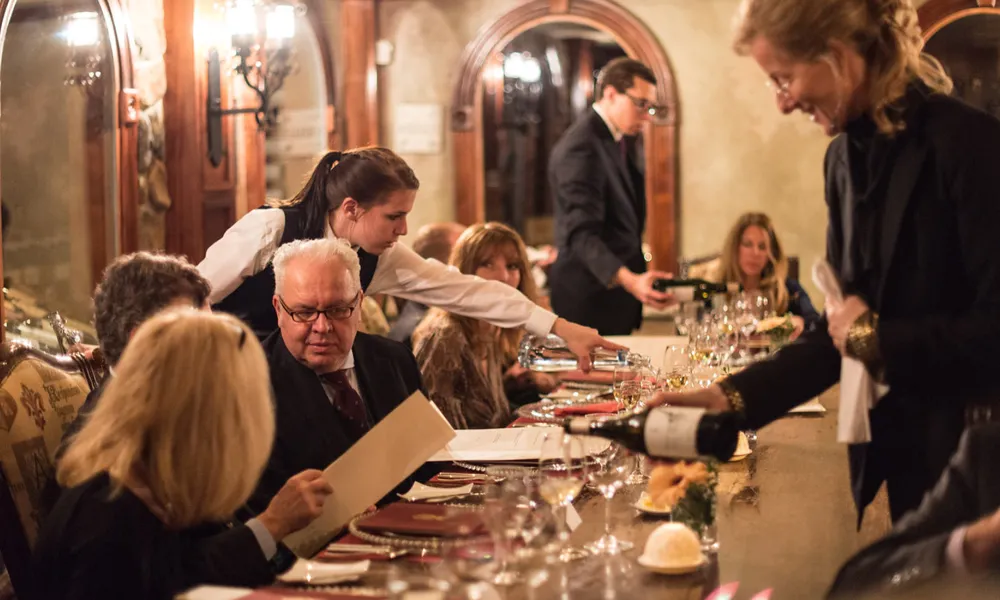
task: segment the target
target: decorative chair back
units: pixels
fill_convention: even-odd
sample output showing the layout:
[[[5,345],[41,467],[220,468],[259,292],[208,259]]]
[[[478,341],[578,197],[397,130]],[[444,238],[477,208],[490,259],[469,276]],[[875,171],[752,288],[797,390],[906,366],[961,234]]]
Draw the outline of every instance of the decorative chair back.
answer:
[[[34,596],[31,575],[31,554],[46,507],[46,490],[50,490],[55,474],[55,455],[66,429],[74,420],[88,393],[99,385],[104,376],[105,363],[99,351],[90,357],[81,354],[55,355],[11,342],[0,344],[0,532],[0,550],[18,598],[22,600],[32,600]]]

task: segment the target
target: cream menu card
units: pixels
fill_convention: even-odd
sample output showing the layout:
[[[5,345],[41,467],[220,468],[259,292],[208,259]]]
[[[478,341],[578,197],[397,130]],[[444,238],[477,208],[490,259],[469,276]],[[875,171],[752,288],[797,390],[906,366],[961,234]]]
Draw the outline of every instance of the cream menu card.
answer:
[[[309,526],[285,538],[284,543],[298,556],[307,558],[316,554],[354,516],[364,511],[388,493],[452,440],[456,434],[436,406],[418,391],[397,407],[338,459],[324,470],[324,476],[334,488],[334,493],[327,499],[322,515]]]

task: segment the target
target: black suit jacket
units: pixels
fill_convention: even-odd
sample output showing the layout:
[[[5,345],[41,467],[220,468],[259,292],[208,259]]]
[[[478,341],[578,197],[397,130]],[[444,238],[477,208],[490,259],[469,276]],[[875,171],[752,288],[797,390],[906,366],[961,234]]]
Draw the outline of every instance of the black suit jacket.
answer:
[[[626,139],[629,146],[628,159],[623,159],[620,148],[601,116],[591,109],[564,133],[553,149],[549,159],[549,180],[555,195],[555,240],[559,254],[549,273],[552,306],[555,312],[568,320],[596,328],[603,335],[628,334],[640,326],[642,311],[640,302],[620,287],[609,288],[617,270],[624,266],[637,273],[645,272],[646,266],[642,249],[642,238],[646,216],[645,183],[640,150],[635,139]]]
[[[262,552],[252,531],[244,525],[214,524],[179,531],[167,529],[131,491],[125,490],[116,498],[108,499],[111,489],[109,477],[101,475],[75,488],[65,491],[40,530],[34,553],[36,600],[147,599],[173,599],[176,594],[201,584],[255,587],[274,581],[274,572]]]
[[[905,128],[892,142],[893,157],[884,196],[871,200],[883,203],[878,247],[880,294],[863,299],[880,315],[878,342],[890,391],[871,413],[872,442],[849,448],[853,493],[860,513],[886,480],[894,519],[917,506],[926,491],[934,485],[955,450],[964,427],[965,406],[1000,398],[995,369],[1000,360],[1000,238],[995,229],[1000,220],[1000,170],[993,164],[1000,153],[1000,121],[953,98],[919,91],[909,93]],[[733,376],[731,380],[744,397],[749,425],[757,428],[778,418],[795,405],[826,390],[839,380],[841,359],[828,334],[825,319],[819,325],[770,359]],[[844,231],[853,204],[845,135],[832,141],[826,156],[826,196],[829,212],[827,259],[840,277],[851,248]]]
[[[307,469],[324,469],[345,452],[358,440],[341,421],[315,373],[292,357],[282,339],[279,330],[265,340],[264,347],[268,358],[275,402],[276,434],[271,456],[249,505],[254,511],[261,512],[290,477]],[[364,402],[375,424],[381,420],[413,393],[422,389],[422,380],[414,357],[404,345],[381,337],[358,333],[353,346],[356,373]]]
[[[861,592],[914,584],[941,577],[946,566],[946,546],[953,531],[961,526],[970,524],[1000,509],[1000,473],[995,466],[1000,453],[1000,424],[971,427],[963,436],[958,450],[934,488],[925,498],[918,509],[906,515],[887,537],[866,548],[848,561],[838,574],[831,589],[831,596],[852,597]],[[1000,563],[994,569],[1000,574]]]

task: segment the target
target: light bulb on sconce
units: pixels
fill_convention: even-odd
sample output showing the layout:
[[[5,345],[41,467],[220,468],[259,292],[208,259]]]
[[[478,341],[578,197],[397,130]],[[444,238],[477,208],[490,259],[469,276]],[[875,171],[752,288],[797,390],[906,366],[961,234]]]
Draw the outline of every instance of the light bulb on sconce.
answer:
[[[266,37],[269,44],[278,45],[278,46],[290,44],[295,35],[296,10],[294,6],[288,5],[276,5],[271,8],[266,17]]]
[[[285,79],[293,70],[292,40],[295,34],[297,16],[305,11],[304,6],[286,1],[264,0],[229,0],[224,9],[232,52],[237,61],[232,70],[258,96],[258,106],[250,108],[223,108],[221,100],[221,62],[219,49],[214,47],[208,51],[208,117],[209,158],[213,165],[220,166],[223,156],[221,118],[226,115],[239,114],[253,114],[261,131],[266,131],[277,122],[277,110],[272,105],[273,96],[282,86]]]

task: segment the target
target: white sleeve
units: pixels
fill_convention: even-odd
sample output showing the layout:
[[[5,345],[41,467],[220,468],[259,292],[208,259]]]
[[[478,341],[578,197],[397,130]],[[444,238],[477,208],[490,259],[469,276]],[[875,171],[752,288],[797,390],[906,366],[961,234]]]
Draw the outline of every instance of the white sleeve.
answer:
[[[497,281],[488,281],[472,275],[466,275],[435,260],[422,258],[407,246],[397,243],[379,257],[376,269],[367,291],[369,295],[383,293],[443,309],[464,316],[480,319],[503,328],[525,327],[531,334],[542,335],[550,332],[557,318],[555,314],[540,307],[514,288]]]
[[[238,288],[245,279],[263,270],[271,259],[280,241],[285,225],[285,219],[283,210],[274,209],[270,210],[251,210],[225,232],[223,237],[217,241],[207,250],[205,258],[197,267],[200,272],[211,284],[210,304],[218,303]]]

